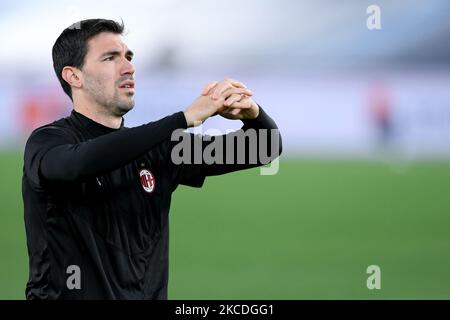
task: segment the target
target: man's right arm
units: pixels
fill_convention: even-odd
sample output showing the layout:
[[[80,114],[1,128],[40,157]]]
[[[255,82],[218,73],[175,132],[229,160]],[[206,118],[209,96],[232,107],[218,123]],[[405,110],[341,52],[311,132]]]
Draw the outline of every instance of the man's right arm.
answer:
[[[91,176],[99,175],[116,169],[136,159],[165,140],[169,139],[173,131],[180,128],[187,128],[186,120],[183,112],[178,112],[163,119],[140,126],[111,133],[80,143],[75,143],[67,133],[62,132],[62,129],[55,127],[44,128],[34,132],[28,141],[25,150],[25,168],[27,175],[39,186],[41,178],[51,181],[70,181],[81,180]]]

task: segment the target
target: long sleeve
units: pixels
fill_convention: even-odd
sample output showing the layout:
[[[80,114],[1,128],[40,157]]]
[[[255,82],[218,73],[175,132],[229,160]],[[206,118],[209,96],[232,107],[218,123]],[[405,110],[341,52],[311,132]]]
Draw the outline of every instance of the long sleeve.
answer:
[[[197,135],[185,133],[182,140],[189,143],[180,144],[176,146],[177,141],[173,142],[172,151],[172,159],[177,156],[186,160],[183,164],[184,168],[183,173],[186,177],[190,178],[196,175],[209,176],[219,175],[240,170],[261,166],[269,163],[278,157],[282,151],[282,139],[277,126],[273,119],[269,117],[265,111],[260,107],[259,115],[256,119],[248,120],[243,120],[243,125],[240,130],[225,135],[213,136]],[[189,147],[188,155],[184,154]]]
[[[120,130],[80,143],[76,143],[68,136],[55,127],[47,127],[32,134],[25,149],[25,170],[35,183],[39,184],[41,179],[52,181],[73,181],[92,176],[99,175],[118,168],[141,156],[155,146],[168,139],[174,130],[187,128],[186,120],[183,112],[178,112],[163,119],[133,128]]]
[[[256,119],[248,120],[243,120],[244,126],[236,132],[224,135],[223,139],[226,143],[223,149],[223,157],[225,160],[225,164],[217,164],[203,165],[201,172],[206,176],[218,175],[245,169],[262,166],[271,162],[281,154],[282,150],[282,142],[278,127],[272,118],[260,107],[259,115]],[[211,143],[205,143],[205,148]],[[231,155],[229,150],[233,150]]]

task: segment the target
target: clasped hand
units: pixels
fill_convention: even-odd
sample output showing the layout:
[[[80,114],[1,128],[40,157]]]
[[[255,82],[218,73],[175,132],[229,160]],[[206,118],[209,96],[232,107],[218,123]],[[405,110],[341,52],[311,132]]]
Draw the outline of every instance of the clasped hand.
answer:
[[[236,80],[230,79],[226,79],[219,82],[215,81],[206,85],[201,94],[185,111],[186,120],[189,127],[198,125],[202,123],[208,118],[218,114],[228,119],[253,119],[257,117],[259,113],[259,108],[252,98],[253,92],[247,88],[244,84]]]

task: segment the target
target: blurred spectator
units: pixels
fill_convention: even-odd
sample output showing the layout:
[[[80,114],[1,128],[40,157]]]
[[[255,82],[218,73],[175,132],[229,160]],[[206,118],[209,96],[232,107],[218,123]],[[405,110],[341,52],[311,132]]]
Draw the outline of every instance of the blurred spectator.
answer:
[[[374,127],[376,132],[376,145],[383,150],[389,149],[394,134],[395,134],[393,125],[392,108],[390,89],[387,85],[381,82],[377,82],[370,87],[369,92],[369,97],[368,99],[370,120]]]

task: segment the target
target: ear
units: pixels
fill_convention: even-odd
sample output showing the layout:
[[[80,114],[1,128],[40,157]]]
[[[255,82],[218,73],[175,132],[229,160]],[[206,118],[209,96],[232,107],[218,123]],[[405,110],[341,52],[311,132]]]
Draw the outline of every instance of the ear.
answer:
[[[82,77],[80,70],[77,68],[69,66],[65,66],[62,71],[62,77],[71,87],[81,88],[82,86],[81,76]]]

